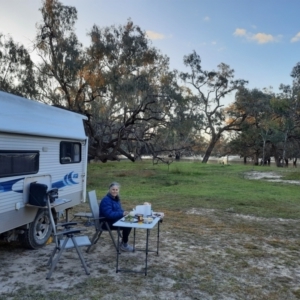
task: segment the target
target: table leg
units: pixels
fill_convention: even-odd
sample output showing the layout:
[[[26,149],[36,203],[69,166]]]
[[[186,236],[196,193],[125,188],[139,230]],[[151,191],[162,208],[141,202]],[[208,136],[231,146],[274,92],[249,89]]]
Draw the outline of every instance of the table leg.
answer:
[[[135,251],[135,247],[136,235],[136,228],[134,228],[134,234],[133,247],[133,253]]]
[[[118,227],[118,231],[117,246],[117,259],[116,268],[116,272],[117,274],[119,270],[118,267],[119,262],[120,246],[120,240],[119,242],[120,238],[119,240],[120,234],[120,227]]]
[[[160,221],[158,222],[157,237],[157,255],[159,255],[159,244],[160,230]]]
[[[68,208],[64,211],[66,211],[66,222],[69,222],[69,209],[70,209],[72,208]]]
[[[148,248],[149,232],[151,230],[147,229],[146,238],[146,250],[145,265],[145,276],[147,276],[147,266],[148,252]]]

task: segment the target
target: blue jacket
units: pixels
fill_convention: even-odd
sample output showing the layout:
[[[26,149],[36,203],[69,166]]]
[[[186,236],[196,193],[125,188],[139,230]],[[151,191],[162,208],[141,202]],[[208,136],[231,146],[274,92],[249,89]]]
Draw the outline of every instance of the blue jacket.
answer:
[[[124,210],[123,211],[121,204],[120,199],[117,195],[114,199],[110,193],[109,192],[101,201],[99,207],[99,215],[100,217],[104,217],[110,220],[115,221],[116,221],[122,218]]]

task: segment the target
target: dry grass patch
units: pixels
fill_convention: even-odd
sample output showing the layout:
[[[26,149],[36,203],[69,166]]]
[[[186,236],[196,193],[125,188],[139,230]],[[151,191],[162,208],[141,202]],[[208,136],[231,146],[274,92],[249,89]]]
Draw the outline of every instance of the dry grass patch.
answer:
[[[256,299],[291,300],[300,298],[300,277],[299,228],[300,222],[287,220],[258,218],[254,219],[242,217],[236,214],[224,212],[217,210],[193,209],[186,211],[163,210],[166,216],[161,226],[160,256],[150,253],[148,258],[149,268],[147,277],[141,274],[115,273],[116,256],[110,237],[106,233],[92,252],[84,255],[91,272],[91,276],[86,276],[75,254],[70,251],[65,254],[49,281],[45,280],[47,269],[45,265],[53,245],[49,245],[37,251],[27,251],[16,245],[0,245],[0,259],[4,264],[0,271],[1,300],[16,300],[33,299],[44,300],[62,299],[66,300],[95,299],[113,300],[118,299],[199,299],[203,300]],[[141,270],[144,263],[144,254],[140,252],[121,254],[121,266]],[[145,232],[140,229],[137,233],[138,246],[143,246]],[[152,230],[150,236],[151,246],[155,246],[156,230]],[[87,234],[91,236],[93,232],[93,227],[87,227]]]

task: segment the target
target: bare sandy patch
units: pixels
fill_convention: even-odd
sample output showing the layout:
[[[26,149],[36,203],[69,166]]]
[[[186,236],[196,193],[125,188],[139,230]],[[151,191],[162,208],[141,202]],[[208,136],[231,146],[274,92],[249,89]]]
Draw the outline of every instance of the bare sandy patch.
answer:
[[[278,174],[275,172],[265,172],[249,171],[251,172],[246,172],[245,175],[246,178],[252,180],[265,180],[271,182],[279,182],[283,183],[300,185],[300,181],[294,180],[282,180],[282,176]]]
[[[26,250],[17,245],[0,244],[0,257],[1,261],[0,280],[1,299],[65,299],[196,299],[260,299],[290,299],[300,299],[300,220],[292,220],[257,218],[211,209],[192,209],[186,212],[175,212],[171,220],[165,219],[161,226],[159,257],[153,253],[148,254],[148,277],[138,273],[116,273],[116,252],[107,233],[91,253],[83,253],[91,273],[87,277],[76,254],[72,249],[64,254],[50,280],[45,279],[48,270],[46,266],[53,244],[34,251]],[[142,252],[121,253],[121,263],[123,267],[142,270],[145,257]],[[184,227],[177,229],[176,218],[187,220]],[[141,247],[144,240],[144,231],[137,231]],[[155,246],[156,231],[151,231],[151,246]],[[93,227],[86,227],[88,236],[93,235]]]

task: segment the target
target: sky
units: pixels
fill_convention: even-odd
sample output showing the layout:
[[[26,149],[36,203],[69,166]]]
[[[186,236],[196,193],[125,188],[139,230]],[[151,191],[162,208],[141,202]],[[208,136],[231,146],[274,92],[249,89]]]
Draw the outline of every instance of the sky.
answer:
[[[235,79],[243,79],[249,81],[247,88],[252,89],[262,89],[272,87],[275,93],[279,92],[280,84],[292,84],[291,72],[293,68],[300,60],[300,0],[59,0],[62,4],[76,7],[78,15],[78,20],[75,26],[78,38],[86,46],[90,45],[87,33],[95,23],[100,27],[124,25],[130,19],[137,25],[146,32],[153,45],[170,58],[170,68],[185,71],[189,70],[183,64],[183,57],[195,51],[201,58],[201,65],[203,69],[208,71],[217,70],[217,66],[221,63],[225,63],[235,70]],[[14,40],[29,48],[36,33],[36,24],[41,21],[41,0],[0,0],[0,32],[6,35],[10,35]]]

